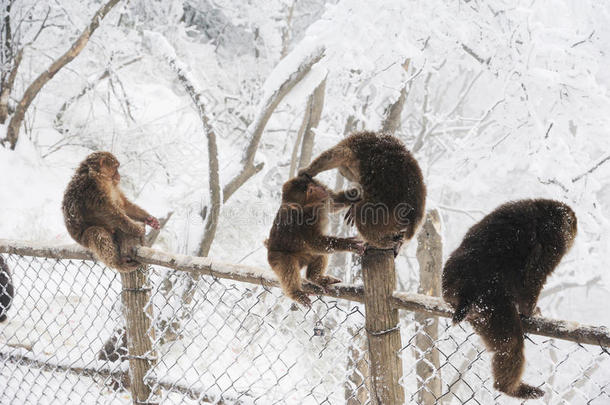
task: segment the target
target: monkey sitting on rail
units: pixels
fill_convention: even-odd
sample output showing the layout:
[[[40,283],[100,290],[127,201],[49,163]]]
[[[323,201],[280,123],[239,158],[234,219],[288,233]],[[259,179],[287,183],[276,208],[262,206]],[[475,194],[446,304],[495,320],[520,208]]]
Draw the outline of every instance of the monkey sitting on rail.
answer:
[[[145,224],[159,230],[159,223],[157,219],[141,208],[127,199],[119,187],[120,175],[118,171],[119,163],[115,156],[108,152],[96,152],[91,154],[80,164],[65,191],[62,207],[66,228],[74,240],[91,250],[98,259],[121,272],[130,272],[138,267],[139,263],[130,257],[132,248],[140,243],[145,231]]]
[[[577,232],[577,219],[571,208],[565,204],[554,200],[538,199],[512,202],[502,205],[485,217],[468,231],[461,244],[451,255],[445,265],[442,277],[442,291],[444,300],[454,308],[453,322],[457,324],[464,319],[468,320],[489,350],[493,352],[492,369],[495,381],[495,388],[511,396],[524,399],[541,397],[545,391],[521,382],[525,362],[524,353],[524,335],[520,315],[528,317],[534,313],[540,292],[546,280],[572,245]]]
[[[11,275],[9,269],[2,256],[0,256],[0,322],[4,322],[7,318],[7,312],[11,306],[14,295],[14,288],[12,282]]]
[[[313,283],[324,288],[341,280],[325,274],[327,259],[326,255],[336,251],[349,251],[362,254],[364,244],[354,238],[342,238],[325,235],[329,211],[343,208],[356,201],[357,195],[353,190],[337,193],[331,191],[321,183],[306,176],[298,176],[287,181],[282,187],[282,202],[274,221],[269,237],[265,242],[268,252],[268,262],[278,277],[283,290],[286,295],[305,306],[311,306],[311,301],[302,288],[300,270],[306,266],[306,278]]]
[[[425,209],[426,188],[419,165],[401,141],[392,136],[370,132],[360,132],[349,136],[332,148],[324,152],[307,167],[300,170],[299,174],[313,177],[321,172],[335,168],[339,169],[340,173],[350,181],[359,183],[362,189],[362,199],[351,206],[346,216],[348,223],[354,223],[366,242],[376,248],[391,249],[397,254],[403,242],[412,238],[423,217]]]

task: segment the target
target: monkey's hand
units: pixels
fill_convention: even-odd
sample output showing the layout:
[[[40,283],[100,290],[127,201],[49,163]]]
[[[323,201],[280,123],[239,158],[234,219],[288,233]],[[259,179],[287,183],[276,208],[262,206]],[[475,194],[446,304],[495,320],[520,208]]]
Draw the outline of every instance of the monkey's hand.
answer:
[[[349,226],[354,226],[355,222],[355,209],[353,204],[351,204],[344,217],[344,219],[345,223]]]
[[[366,246],[364,242],[356,237],[350,237],[345,239],[350,242],[350,251],[351,251],[359,255],[363,255],[366,249]]]
[[[149,216],[145,219],[145,223],[153,228],[153,229],[158,230],[160,229],[160,225],[158,219],[153,216]]]
[[[298,291],[293,292],[291,298],[292,298],[297,302],[306,307],[310,308],[312,304],[311,300],[305,292],[301,290],[296,290]]]
[[[312,179],[312,176],[308,173],[307,168],[303,168],[298,171],[298,176],[302,176],[306,177],[310,179]]]

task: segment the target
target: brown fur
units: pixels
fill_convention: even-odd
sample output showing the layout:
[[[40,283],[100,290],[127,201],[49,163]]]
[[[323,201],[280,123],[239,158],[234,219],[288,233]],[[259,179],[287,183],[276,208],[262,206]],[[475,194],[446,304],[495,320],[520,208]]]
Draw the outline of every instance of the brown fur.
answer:
[[[373,247],[385,249],[393,248],[397,252],[403,242],[412,238],[424,215],[426,190],[421,171],[417,162],[400,140],[392,136],[370,132],[361,132],[349,136],[332,148],[324,152],[307,167],[298,172],[303,175],[315,176],[319,173],[336,167],[348,180],[359,183],[362,189],[362,199],[351,206],[346,218],[354,222],[363,238]]]
[[[577,231],[577,219],[570,207],[558,201],[539,199],[517,201],[504,204],[485,217],[468,231],[461,244],[451,255],[444,267],[442,281],[443,299],[455,308],[454,324],[466,318],[483,340],[489,350],[494,353],[492,367],[495,380],[495,388],[511,396],[527,399],[540,397],[545,393],[538,388],[522,383],[521,378],[525,363],[523,330],[520,315],[531,316],[535,311],[538,298],[545,281],[571,246]]]
[[[14,288],[12,282],[11,275],[8,267],[5,262],[3,257],[0,255],[0,322],[4,322],[7,318],[7,312],[11,306],[14,295]]]
[[[305,176],[298,176],[286,182],[282,190],[282,203],[272,226],[269,237],[265,242],[268,252],[268,262],[278,277],[285,294],[294,300],[307,306],[312,304],[306,293],[302,290],[300,270],[306,266],[306,279],[324,288],[341,280],[325,275],[327,264],[327,254],[337,251],[362,252],[363,243],[352,238],[341,238],[325,235],[328,222],[328,212],[347,206],[350,202],[351,191],[334,194],[321,183]]]
[[[110,152],[95,152],[88,156],[79,166],[67,187],[63,198],[62,207],[66,228],[74,240],[91,250],[99,260],[121,272],[135,271],[139,263],[130,257],[133,246],[140,244],[145,231],[145,223],[157,229],[159,228],[158,220],[144,210],[127,199],[119,187],[120,176],[118,170],[119,162]]]

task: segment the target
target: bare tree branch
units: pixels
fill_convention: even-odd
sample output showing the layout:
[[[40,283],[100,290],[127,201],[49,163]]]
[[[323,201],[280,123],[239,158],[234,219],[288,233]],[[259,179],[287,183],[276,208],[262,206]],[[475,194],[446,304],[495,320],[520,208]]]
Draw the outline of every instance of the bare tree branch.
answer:
[[[145,240],[144,246],[151,247],[155,242],[159,235],[161,231],[167,223],[172,216],[174,212],[175,211],[171,211],[164,217],[159,219],[159,229],[153,229],[146,235]]]
[[[572,181],[574,183],[580,180],[590,174],[596,170],[601,166],[607,162],[610,161],[610,155],[603,159],[598,163],[590,169],[584,173],[573,178]]]
[[[19,130],[24,118],[25,114],[31,103],[45,84],[53,78],[58,71],[74,59],[86,46],[91,36],[99,26],[103,19],[108,13],[120,0],[110,0],[97,11],[86,28],[72,45],[69,50],[57,59],[30,84],[24,93],[23,97],[17,105],[15,112],[10,121],[8,126],[6,138],[2,140],[2,144],[9,143],[10,149],[14,150],[19,136]]]
[[[108,67],[96,78],[88,82],[81,90],[78,94],[68,99],[63,103],[55,117],[54,124],[55,128],[60,132],[64,133],[66,130],[63,126],[63,117],[67,110],[76,102],[90,91],[94,89],[101,81],[111,76],[111,68]],[[121,64],[112,70],[117,71],[139,61],[143,58],[139,56]]]
[[[250,140],[249,144],[242,159],[243,167],[241,171],[228,183],[223,187],[223,198],[225,203],[232,195],[232,194],[252,176],[262,170],[263,164],[254,165],[255,156],[262,136],[263,131],[270,117],[277,106],[296,84],[302,80],[311,69],[323,56],[324,52],[324,48],[318,48],[305,58],[294,72],[289,75],[279,87],[262,102],[256,117],[248,131]]]

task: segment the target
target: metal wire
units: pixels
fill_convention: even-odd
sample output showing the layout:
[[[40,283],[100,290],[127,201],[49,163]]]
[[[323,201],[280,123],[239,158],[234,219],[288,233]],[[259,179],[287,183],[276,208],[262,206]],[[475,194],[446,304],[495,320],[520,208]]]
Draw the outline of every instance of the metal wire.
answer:
[[[152,388],[150,401],[165,404],[215,403],[222,404],[368,404],[368,360],[363,306],[357,303],[325,297],[315,298],[311,310],[296,306],[277,289],[205,276],[190,279],[187,274],[154,266],[150,277],[153,335],[153,351],[146,356],[157,360],[145,379]],[[3,255],[12,273],[15,295],[6,321],[0,325],[0,404],[130,404],[128,355],[125,347],[120,278],[115,271],[90,261],[46,259],[15,255]],[[448,321],[415,320],[414,313],[401,312],[402,356],[404,372],[402,381],[408,404],[511,404],[520,402],[495,392],[490,371],[490,357],[477,337],[468,326],[452,327]],[[545,397],[527,404],[610,404],[610,355],[608,349],[533,336],[526,343],[527,366],[524,380],[545,390]],[[104,347],[115,355],[98,358]]]

